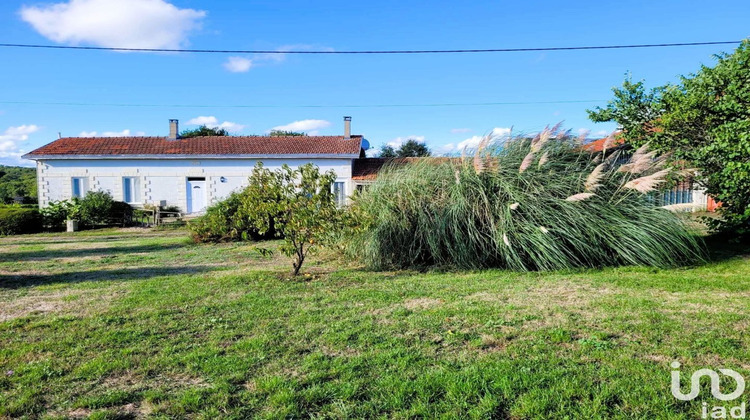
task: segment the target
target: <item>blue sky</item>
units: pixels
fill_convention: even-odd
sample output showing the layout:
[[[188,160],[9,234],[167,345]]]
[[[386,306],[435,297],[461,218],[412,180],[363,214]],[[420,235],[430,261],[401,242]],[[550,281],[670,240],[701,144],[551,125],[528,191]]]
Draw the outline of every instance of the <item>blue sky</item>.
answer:
[[[353,133],[364,134],[375,147],[416,136],[437,151],[454,151],[473,137],[513,126],[516,131],[532,132],[560,121],[573,130],[590,129],[595,134],[615,128],[610,124],[594,124],[587,120],[585,109],[607,103],[612,87],[621,83],[626,71],[653,86],[669,82],[712,62],[712,54],[733,49],[733,45],[651,49],[446,55],[296,56],[131,53],[58,50],[0,49],[0,164],[18,164],[20,155],[55,139],[60,132],[64,136],[132,134],[167,135],[169,118],[179,118],[182,128],[189,128],[188,122],[221,125],[238,134],[262,134],[277,126],[323,134],[342,134],[344,114],[353,116]],[[100,46],[217,49],[330,49],[334,50],[399,49],[505,48],[740,40],[749,35],[750,2],[745,1],[630,1],[626,2],[578,1],[434,1],[382,0],[377,2],[341,1],[76,0],[38,1],[4,0],[0,4],[0,42]],[[534,102],[529,104],[482,106],[425,106],[377,107],[373,105],[464,104]]]

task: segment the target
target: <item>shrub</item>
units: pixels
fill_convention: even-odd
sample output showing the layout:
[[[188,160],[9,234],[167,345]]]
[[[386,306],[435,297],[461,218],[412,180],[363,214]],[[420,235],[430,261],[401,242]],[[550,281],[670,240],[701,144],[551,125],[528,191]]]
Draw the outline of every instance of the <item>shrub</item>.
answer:
[[[228,241],[272,238],[276,232],[270,229],[266,235],[260,235],[248,215],[240,211],[243,202],[247,197],[248,193],[247,188],[239,192],[233,193],[224,200],[213,205],[208,208],[205,215],[193,221],[188,224],[194,242],[223,242]]]
[[[4,206],[0,208],[0,235],[8,235],[34,233],[41,231],[42,227],[42,218],[38,209],[18,206]]]
[[[643,194],[662,184],[667,173],[662,167],[664,162],[640,148],[626,166],[616,168],[617,153],[590,155],[570,139],[556,140],[554,131],[546,131],[532,140],[520,138],[510,139],[498,146],[488,148],[491,138],[485,138],[472,159],[428,159],[398,168],[386,168],[371,187],[356,200],[355,210],[362,218],[360,227],[353,235],[351,250],[373,267],[409,267],[506,268],[516,270],[544,270],[629,264],[655,266],[671,266],[702,261],[704,254],[701,244],[676,215],[650,204]]]
[[[106,225],[109,224],[113,209],[114,201],[110,193],[103,191],[89,191],[79,202],[80,209],[79,222],[86,226]]]
[[[67,220],[78,220],[82,227],[91,227],[99,225],[108,225],[115,224],[120,225],[128,223],[132,220],[133,210],[129,204],[112,200],[111,193],[100,191],[91,191],[83,199],[75,198],[68,200],[50,202],[47,206],[41,209],[45,227],[55,230],[62,227]]]
[[[134,213],[134,209],[127,203],[119,201],[113,201],[112,204],[109,215],[108,222],[113,224],[124,225],[128,224],[132,222]]]
[[[62,228],[68,219],[77,219],[80,212],[79,200],[75,198],[71,200],[57,201],[50,202],[47,206],[42,208],[41,211],[44,226],[49,229],[56,230]]]

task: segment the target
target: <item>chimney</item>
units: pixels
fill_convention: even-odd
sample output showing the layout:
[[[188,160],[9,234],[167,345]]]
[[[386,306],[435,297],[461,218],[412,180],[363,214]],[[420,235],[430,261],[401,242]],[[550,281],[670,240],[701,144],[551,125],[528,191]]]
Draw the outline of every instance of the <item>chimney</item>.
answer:
[[[352,117],[348,116],[344,116],[344,139],[348,140],[351,139],[351,121]]]
[[[176,119],[170,119],[169,122],[169,133],[168,140],[177,140],[179,135],[178,120]]]

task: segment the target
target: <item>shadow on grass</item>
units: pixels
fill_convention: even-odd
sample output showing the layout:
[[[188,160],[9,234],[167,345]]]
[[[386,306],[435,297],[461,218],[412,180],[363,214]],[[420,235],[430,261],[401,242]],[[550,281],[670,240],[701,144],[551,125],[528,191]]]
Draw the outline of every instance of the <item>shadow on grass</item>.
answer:
[[[178,267],[149,267],[83,271],[52,274],[26,275],[0,274],[0,289],[12,289],[49,284],[60,283],[94,282],[101,281],[121,281],[144,280],[157,277],[181,275],[192,275],[221,270],[223,266],[182,266]]]
[[[172,250],[189,246],[187,243],[183,244],[178,243],[174,244],[160,244],[129,246],[120,246],[89,248],[41,250],[37,251],[24,251],[4,253],[0,253],[0,262],[14,262],[34,260],[41,261],[58,258],[77,258],[91,256],[101,256],[125,254],[153,252]]]
[[[731,237],[726,235],[716,234],[705,237],[706,246],[709,251],[709,262],[720,262],[740,257],[750,257],[750,238],[739,239],[735,237]]]

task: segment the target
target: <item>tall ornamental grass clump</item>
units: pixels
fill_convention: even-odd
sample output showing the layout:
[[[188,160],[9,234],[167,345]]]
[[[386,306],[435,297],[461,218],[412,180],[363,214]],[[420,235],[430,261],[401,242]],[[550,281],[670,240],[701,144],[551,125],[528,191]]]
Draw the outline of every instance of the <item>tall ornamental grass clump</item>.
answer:
[[[351,242],[354,251],[370,265],[377,268],[451,267],[471,269],[493,267],[524,271],[624,265],[640,265],[664,267],[695,263],[704,259],[704,251],[700,241],[675,214],[650,204],[645,195],[663,184],[669,172],[664,166],[665,159],[641,147],[627,162],[618,164],[619,152],[613,151],[614,137],[608,140],[604,151],[594,154],[581,150],[580,141],[553,130],[546,130],[533,139],[517,137],[499,143],[485,137],[472,157],[426,159],[404,166],[386,168],[371,187],[358,198],[352,210],[362,221]]]

